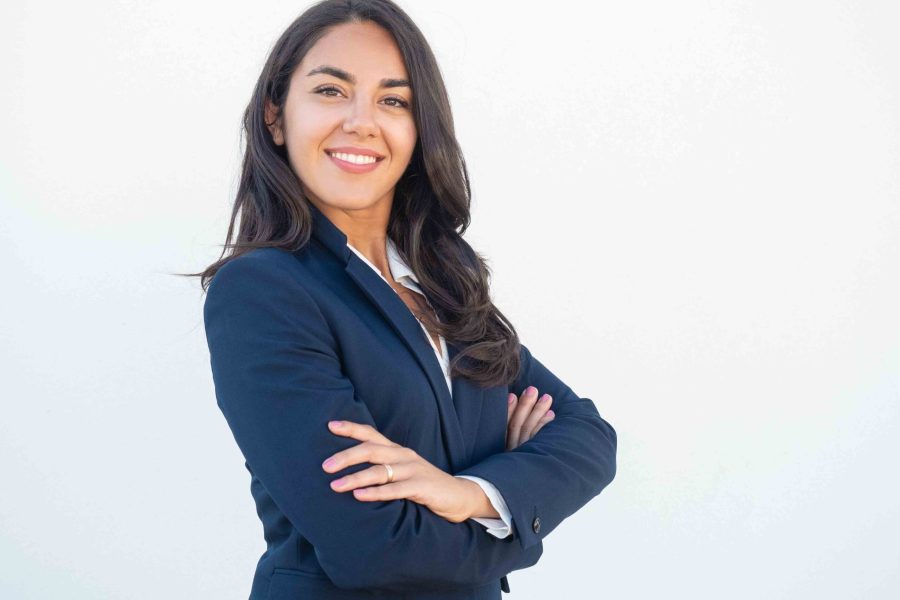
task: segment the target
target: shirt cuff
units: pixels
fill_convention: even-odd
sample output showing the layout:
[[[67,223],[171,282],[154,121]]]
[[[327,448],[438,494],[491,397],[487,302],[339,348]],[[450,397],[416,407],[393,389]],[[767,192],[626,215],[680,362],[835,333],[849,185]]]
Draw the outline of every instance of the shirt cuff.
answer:
[[[499,514],[501,518],[480,518],[472,517],[472,519],[481,524],[487,528],[487,532],[501,539],[507,537],[512,534],[511,515],[506,503],[499,491],[494,485],[482,478],[474,476],[462,475],[456,477],[472,480],[478,484],[482,489],[493,507]]]

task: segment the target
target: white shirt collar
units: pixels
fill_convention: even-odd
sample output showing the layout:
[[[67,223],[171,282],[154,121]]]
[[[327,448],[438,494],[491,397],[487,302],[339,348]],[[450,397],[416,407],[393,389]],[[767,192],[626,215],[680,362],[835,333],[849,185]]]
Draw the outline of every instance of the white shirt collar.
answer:
[[[418,280],[415,274],[401,256],[399,250],[391,239],[387,237],[387,255],[392,275],[398,281],[402,278],[407,276],[413,281],[418,284]]]
[[[388,236],[386,246],[387,256],[391,273],[395,280],[400,283],[403,278],[407,277],[418,286],[418,280],[415,274],[406,262],[402,258],[398,249],[392,239]],[[381,275],[380,271],[357,249],[348,242],[347,245],[352,250],[367,264],[374,270]]]

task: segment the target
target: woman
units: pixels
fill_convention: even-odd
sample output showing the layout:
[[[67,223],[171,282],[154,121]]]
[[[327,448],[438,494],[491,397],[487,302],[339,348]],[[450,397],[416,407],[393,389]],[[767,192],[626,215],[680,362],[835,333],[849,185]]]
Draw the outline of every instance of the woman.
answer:
[[[250,599],[344,598],[493,599],[509,589],[505,574],[535,564],[542,553],[542,538],[610,483],[615,473],[616,433],[587,398],[579,398],[521,345],[513,327],[491,302],[486,264],[461,237],[469,222],[469,186],[465,164],[456,141],[446,92],[430,47],[405,13],[389,0],[330,0],[314,5],[289,26],[271,52],[244,117],[247,145],[242,177],[228,233],[230,241],[240,214],[233,251],[203,272],[205,322],[217,400],[243,454],[267,544],[253,581]]]

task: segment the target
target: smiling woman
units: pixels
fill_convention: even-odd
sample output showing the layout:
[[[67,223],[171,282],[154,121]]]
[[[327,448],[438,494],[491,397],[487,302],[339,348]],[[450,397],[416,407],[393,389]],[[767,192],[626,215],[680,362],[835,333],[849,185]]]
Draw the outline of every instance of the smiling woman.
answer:
[[[456,140],[446,91],[433,55],[421,32],[400,8],[388,0],[328,0],[310,7],[285,30],[269,56],[244,117],[247,146],[241,179],[222,256],[200,274],[206,296],[204,316],[217,402],[245,459],[267,546],[256,567],[250,600],[316,598],[495,599],[509,589],[507,573],[536,564],[543,551],[542,538],[604,489],[615,476],[617,435],[588,398],[579,397],[521,344],[514,328],[491,301],[486,263],[462,237],[469,223],[470,188],[465,163]]]
[[[294,70],[281,111],[270,99],[266,104],[266,120],[276,144],[285,146],[291,167],[298,176],[304,196],[321,208],[327,205],[327,211],[365,209],[375,205],[389,206],[395,185],[409,165],[417,140],[416,124],[411,111],[412,91],[402,54],[388,31],[371,21],[347,23],[334,28],[309,50]],[[363,173],[370,174],[364,178],[354,176]]]

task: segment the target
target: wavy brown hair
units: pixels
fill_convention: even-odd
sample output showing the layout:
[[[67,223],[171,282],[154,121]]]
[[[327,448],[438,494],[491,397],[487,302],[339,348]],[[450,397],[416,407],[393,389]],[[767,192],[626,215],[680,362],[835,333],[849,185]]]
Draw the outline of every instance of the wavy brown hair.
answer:
[[[188,274],[201,277],[201,286],[205,293],[216,272],[227,262],[256,248],[275,247],[295,252],[309,242],[313,217],[297,176],[289,164],[286,147],[275,144],[265,122],[265,102],[270,99],[280,119],[292,74],[310,48],[337,24],[372,21],[391,33],[402,55],[414,93],[412,110],[418,137],[410,164],[396,185],[387,232],[418,277],[420,285],[441,319],[437,321],[427,310],[421,317],[426,328],[461,347],[450,366],[452,376],[462,376],[483,386],[509,384],[519,371],[519,339],[513,326],[491,301],[489,287],[490,271],[485,260],[461,237],[470,224],[471,192],[467,167],[457,140],[448,96],[437,62],[422,33],[405,12],[390,0],[324,0],[308,8],[284,31],[269,54],[242,119],[246,145],[240,181],[221,257],[200,273]]]

